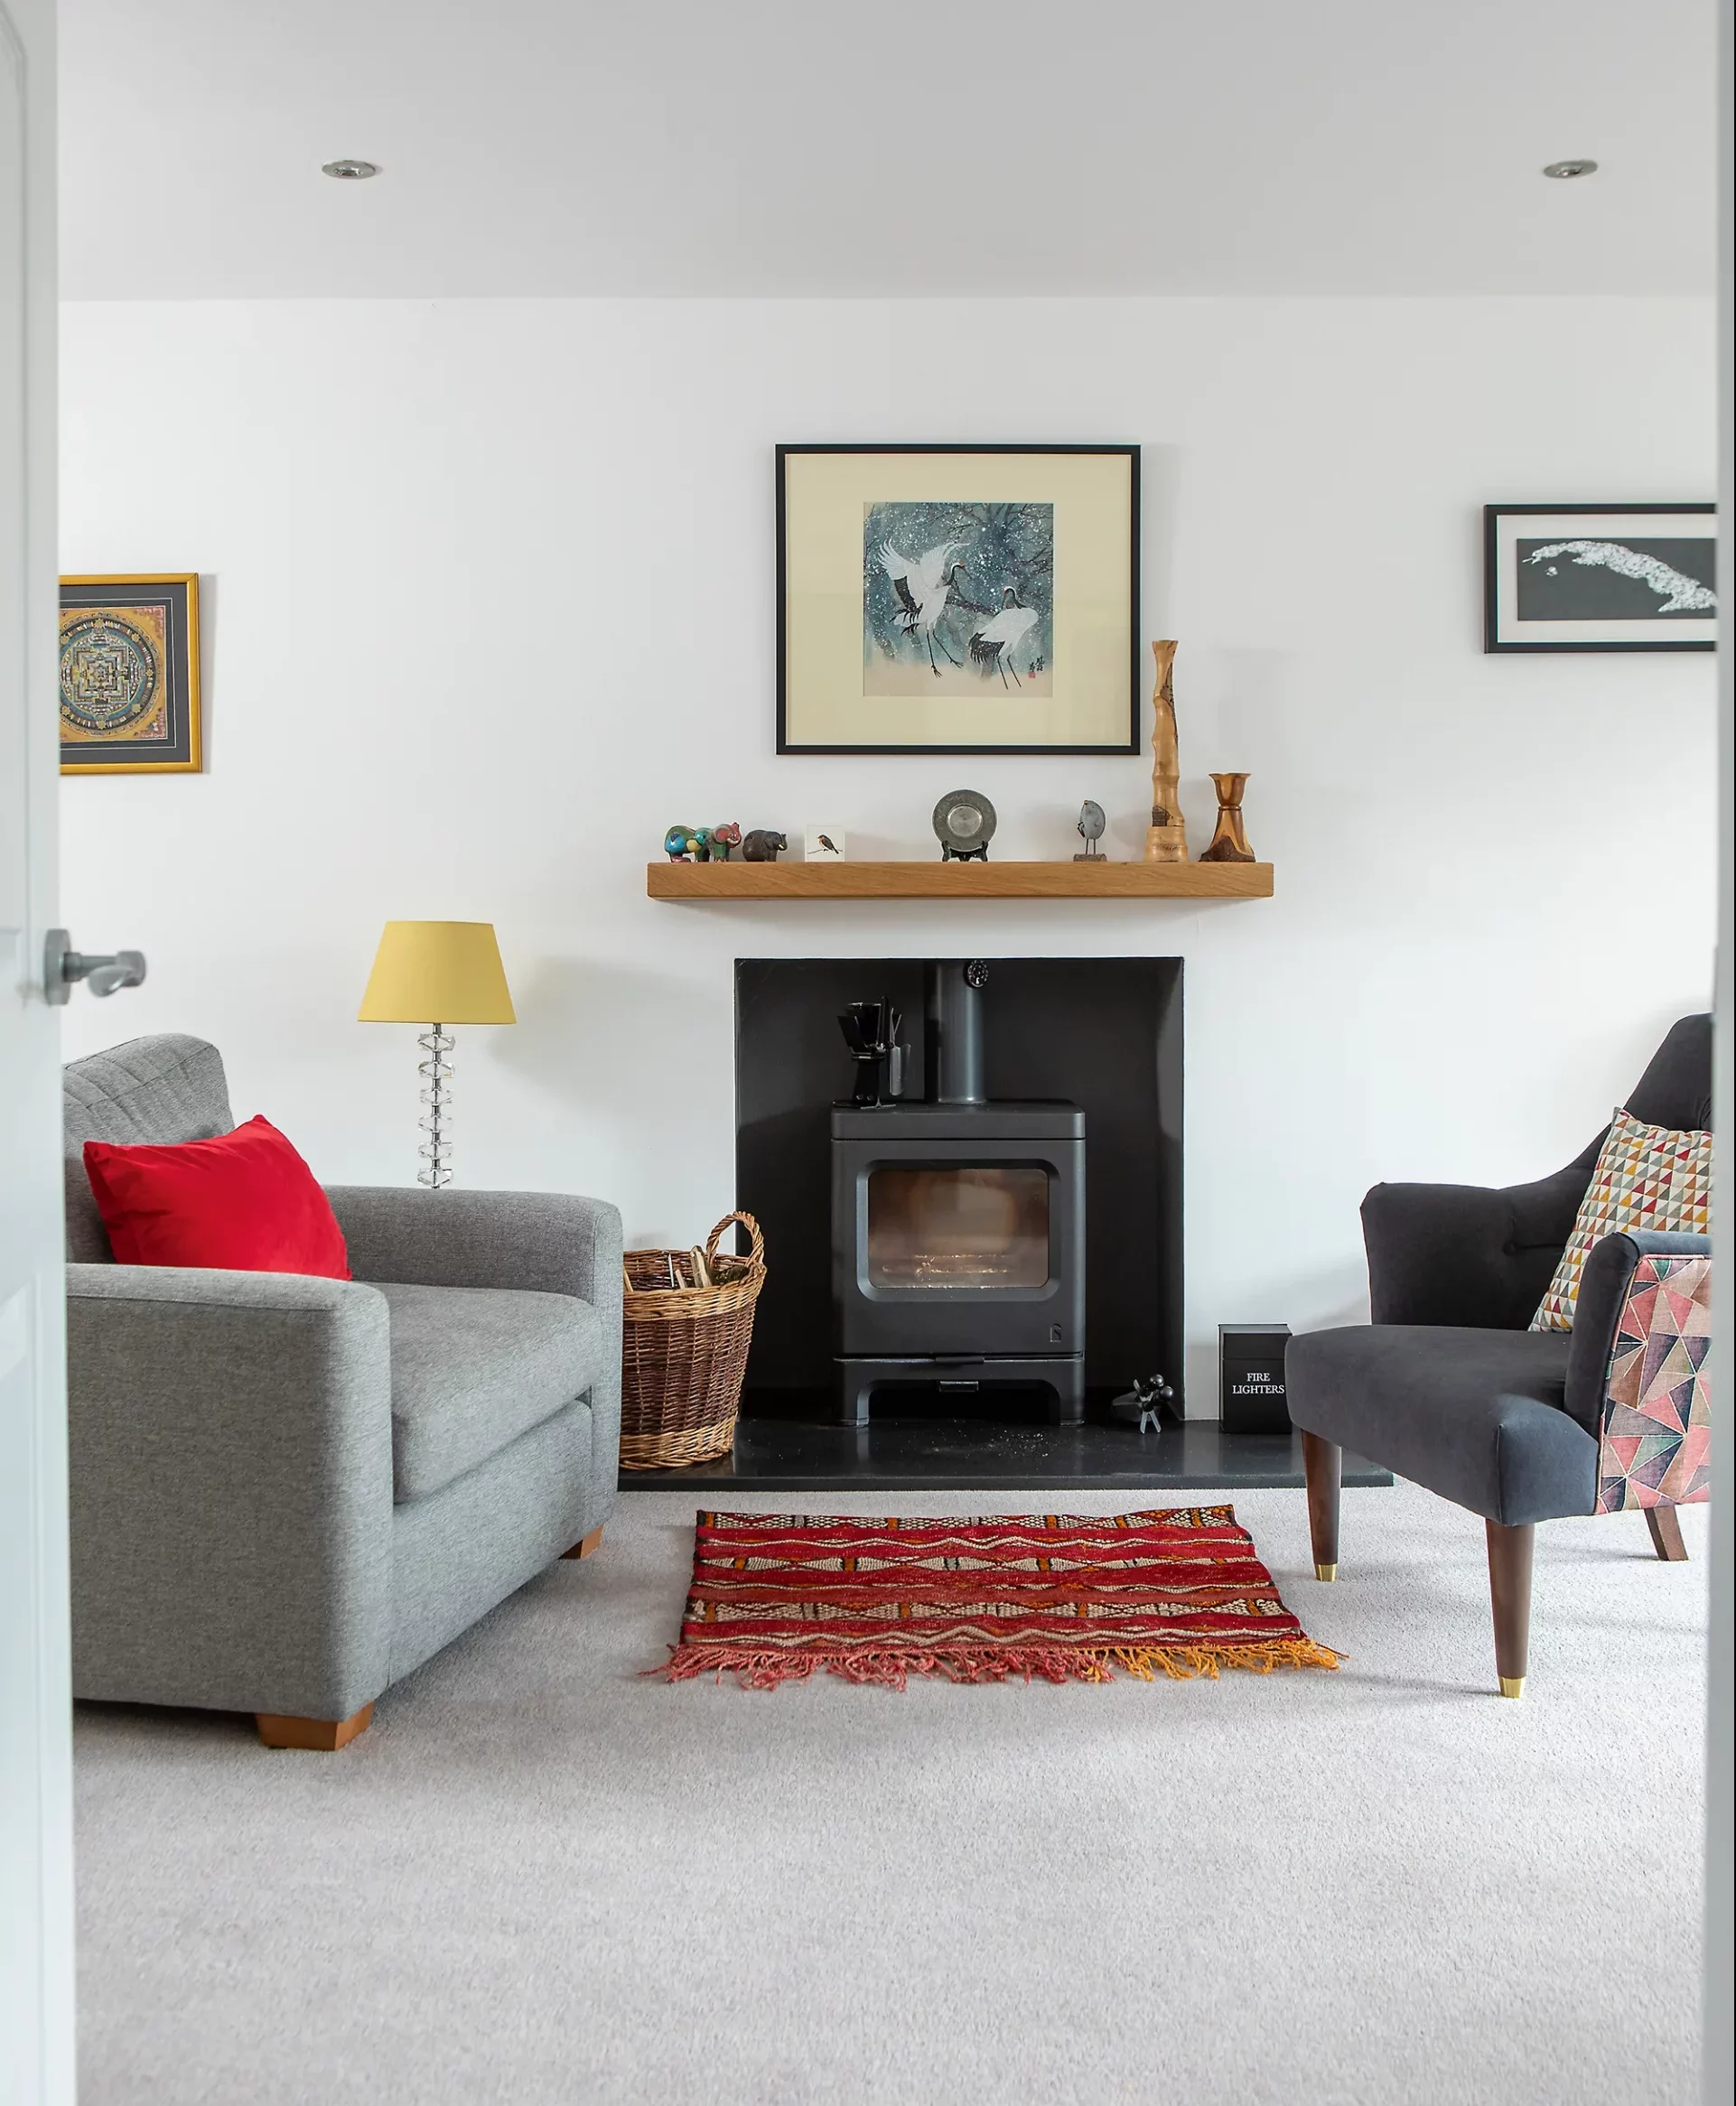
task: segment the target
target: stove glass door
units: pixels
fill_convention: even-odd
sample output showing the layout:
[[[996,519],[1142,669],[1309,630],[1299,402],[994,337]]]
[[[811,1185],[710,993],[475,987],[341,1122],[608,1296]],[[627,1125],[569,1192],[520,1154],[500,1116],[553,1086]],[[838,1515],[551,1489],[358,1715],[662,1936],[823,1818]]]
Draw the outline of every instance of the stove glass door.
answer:
[[[867,1281],[872,1287],[907,1290],[1038,1289],[1050,1279],[1050,1176],[1041,1165],[966,1165],[876,1168],[869,1173],[867,1195]]]

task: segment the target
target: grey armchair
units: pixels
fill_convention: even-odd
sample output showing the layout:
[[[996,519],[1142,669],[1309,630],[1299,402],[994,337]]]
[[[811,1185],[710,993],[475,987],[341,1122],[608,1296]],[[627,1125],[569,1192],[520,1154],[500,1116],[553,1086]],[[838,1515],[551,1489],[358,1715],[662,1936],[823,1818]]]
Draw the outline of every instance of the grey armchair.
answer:
[[[1289,1410],[1302,1436],[1316,1576],[1337,1577],[1341,1449],[1346,1446],[1483,1516],[1486,1526],[1498,1677],[1503,1695],[1519,1696],[1526,1678],[1535,1524],[1543,1520],[1629,1509],[1644,1511],[1659,1557],[1685,1557],[1675,1506],[1708,1497],[1707,1395],[1712,1255],[1708,1236],[1636,1231],[1603,1236],[1586,1256],[1571,1332],[1527,1328],[1573,1229],[1605,1136],[1601,1132],[1569,1167],[1542,1180],[1499,1189],[1420,1184],[1375,1186],[1362,1203],[1373,1323],[1296,1337],[1285,1356]],[[1675,1023],[1626,1106],[1645,1123],[1682,1131],[1711,1129],[1712,1017],[1702,1014]]]
[[[142,1038],[65,1069],[69,1412],[74,1692],[81,1698],[253,1712],[267,1745],[337,1748],[368,1726],[376,1698],[555,1560],[593,1550],[615,1500],[620,1411],[621,1229],[613,1206],[558,1195],[335,1187],[327,1193],[346,1236],[354,1279],[116,1265],[81,1164],[83,1141],[181,1142],[233,1128],[220,1056],[198,1039]]]

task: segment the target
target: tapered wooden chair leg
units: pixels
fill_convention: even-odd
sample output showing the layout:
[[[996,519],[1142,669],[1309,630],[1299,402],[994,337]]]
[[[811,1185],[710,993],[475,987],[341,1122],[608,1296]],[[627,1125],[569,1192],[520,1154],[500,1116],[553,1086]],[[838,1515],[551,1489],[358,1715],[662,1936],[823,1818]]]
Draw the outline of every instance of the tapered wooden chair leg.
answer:
[[[1340,1447],[1306,1430],[1302,1435],[1312,1552],[1317,1579],[1322,1581],[1336,1580],[1338,1568],[1342,1455]]]
[[[1667,1561],[1686,1561],[1688,1554],[1682,1534],[1678,1513],[1674,1505],[1645,1508],[1646,1518],[1657,1557]]]
[[[603,1537],[603,1526],[599,1525],[562,1554],[563,1559],[582,1559],[592,1555],[601,1547]]]
[[[1488,1558],[1497,1665],[1501,1695],[1516,1699],[1522,1696],[1527,1670],[1528,1637],[1535,1531],[1534,1524],[1509,1527],[1491,1520],[1487,1522]]]

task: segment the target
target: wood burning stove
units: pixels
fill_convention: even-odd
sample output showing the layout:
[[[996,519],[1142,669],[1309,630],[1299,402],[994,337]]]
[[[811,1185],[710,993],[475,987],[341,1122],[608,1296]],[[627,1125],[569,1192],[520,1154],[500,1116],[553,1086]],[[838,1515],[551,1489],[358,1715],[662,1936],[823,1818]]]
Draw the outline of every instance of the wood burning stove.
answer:
[[[989,973],[981,960],[933,962],[926,970],[925,1100],[903,1102],[863,1071],[864,1045],[883,1046],[885,1066],[896,1069],[896,1012],[881,1008],[877,1035],[864,1030],[862,1003],[840,1020],[857,1067],[856,1099],[831,1113],[833,1285],[841,1416],[845,1423],[864,1424],[874,1390],[900,1384],[957,1396],[1010,1387],[1043,1391],[1056,1421],[1080,1419],[1084,1402],[1085,1113],[1070,1102],[987,1102],[984,1084],[983,994]]]

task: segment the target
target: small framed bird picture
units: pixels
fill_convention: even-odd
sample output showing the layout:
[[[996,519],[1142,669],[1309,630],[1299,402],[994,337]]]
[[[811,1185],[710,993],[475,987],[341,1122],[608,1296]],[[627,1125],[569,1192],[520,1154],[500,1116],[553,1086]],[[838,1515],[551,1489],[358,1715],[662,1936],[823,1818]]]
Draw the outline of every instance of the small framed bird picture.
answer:
[[[784,445],[777,448],[778,750],[780,753],[1130,753],[1139,750],[1139,448],[1135,445],[947,446]]]

